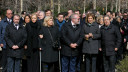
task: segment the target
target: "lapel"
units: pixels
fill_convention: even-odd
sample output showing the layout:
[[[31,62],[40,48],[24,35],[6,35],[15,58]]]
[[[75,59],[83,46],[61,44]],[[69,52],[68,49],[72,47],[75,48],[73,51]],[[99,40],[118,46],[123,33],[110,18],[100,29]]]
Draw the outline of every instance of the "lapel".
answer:
[[[72,30],[76,31],[79,27],[81,25],[76,25],[76,28],[73,28],[71,21],[68,23],[68,25]]]

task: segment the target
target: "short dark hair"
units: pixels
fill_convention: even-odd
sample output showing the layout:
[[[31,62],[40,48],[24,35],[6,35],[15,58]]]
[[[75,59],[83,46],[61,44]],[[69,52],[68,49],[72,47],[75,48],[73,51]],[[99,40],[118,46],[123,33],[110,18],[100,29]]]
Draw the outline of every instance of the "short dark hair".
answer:
[[[24,18],[24,24],[25,22],[25,18],[28,16],[30,19],[31,21],[31,18],[29,14],[26,14]]]
[[[16,16],[20,18],[20,15],[16,14],[14,14],[13,18]]]
[[[63,15],[64,18],[64,14],[63,13],[59,13],[57,16],[58,18],[59,15]]]
[[[27,11],[22,11],[21,14],[23,14]]]
[[[46,9],[45,12],[49,12],[48,11],[52,12],[50,9]]]

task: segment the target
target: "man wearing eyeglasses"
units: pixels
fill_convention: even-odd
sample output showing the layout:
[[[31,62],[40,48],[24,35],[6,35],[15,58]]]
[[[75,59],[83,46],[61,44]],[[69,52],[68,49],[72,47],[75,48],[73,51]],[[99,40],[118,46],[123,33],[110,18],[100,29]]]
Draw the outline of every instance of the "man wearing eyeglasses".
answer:
[[[2,69],[3,68],[2,72],[5,72],[6,68],[7,59],[6,50],[6,43],[4,39],[4,37],[6,26],[12,23],[12,18],[13,14],[12,10],[8,9],[7,11],[6,9],[6,16],[0,23],[0,45],[2,48],[2,63],[1,61],[2,65]]]
[[[82,41],[83,37],[82,39],[81,30],[81,25],[79,24],[80,22],[80,18],[78,14],[72,14],[71,17],[71,21],[70,21],[67,23],[66,23],[62,26],[61,33],[62,47],[61,48],[62,60],[61,58],[62,62],[62,72],[76,72],[75,68],[76,70],[76,64],[77,56],[78,56],[80,51],[78,50],[82,49],[79,47],[82,45],[80,45]]]

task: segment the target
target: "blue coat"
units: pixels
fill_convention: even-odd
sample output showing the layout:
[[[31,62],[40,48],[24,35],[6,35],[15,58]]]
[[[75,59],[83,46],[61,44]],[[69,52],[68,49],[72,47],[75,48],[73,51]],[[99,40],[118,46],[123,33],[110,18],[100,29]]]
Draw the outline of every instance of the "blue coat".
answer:
[[[4,39],[5,31],[6,27],[9,23],[7,20],[7,18],[4,18],[0,23],[0,44],[4,44],[4,47],[2,48],[6,48],[6,43]],[[12,20],[12,22],[13,22],[13,21]]]

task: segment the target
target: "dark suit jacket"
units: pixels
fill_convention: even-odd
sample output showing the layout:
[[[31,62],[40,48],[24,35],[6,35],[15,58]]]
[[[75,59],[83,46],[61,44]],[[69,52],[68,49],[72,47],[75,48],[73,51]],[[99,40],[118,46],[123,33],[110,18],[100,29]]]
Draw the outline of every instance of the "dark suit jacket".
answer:
[[[79,53],[80,46],[82,42],[83,38],[82,35],[81,31],[82,33],[82,30],[81,25],[76,25],[78,26],[74,29],[71,23],[71,21],[67,23],[66,23],[62,26],[61,33],[61,41],[62,47],[61,54],[65,56],[77,56]],[[77,43],[78,45],[79,46],[75,49],[71,48],[70,45],[72,43]]]
[[[7,56],[11,57],[22,58],[23,52],[23,47],[27,37],[27,35],[26,31],[23,26],[20,25],[18,31],[13,24],[11,24],[6,27],[5,35],[5,39],[7,46],[6,44],[7,52]],[[12,50],[12,46],[14,45],[18,45],[19,49],[14,50],[13,48]]]
[[[108,56],[110,55],[114,55],[115,53],[115,48],[119,48],[121,44],[122,40],[122,38],[118,27],[112,24],[110,24],[110,25],[106,30],[104,25],[103,27],[102,25],[101,30],[101,47],[103,51],[104,54]]]

